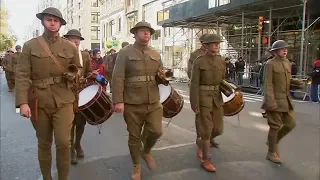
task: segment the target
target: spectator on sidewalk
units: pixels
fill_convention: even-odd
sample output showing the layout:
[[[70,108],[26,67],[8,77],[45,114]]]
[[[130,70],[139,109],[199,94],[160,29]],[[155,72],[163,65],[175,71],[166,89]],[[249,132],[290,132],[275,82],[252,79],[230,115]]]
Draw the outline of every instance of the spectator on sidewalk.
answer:
[[[242,57],[239,57],[238,61],[235,64],[236,72],[238,80],[238,85],[243,85],[243,78],[245,67],[245,62]]]
[[[320,102],[319,95],[320,78],[320,51],[318,51],[317,54],[317,59],[314,63],[313,65],[313,69],[310,75],[312,77],[311,92],[311,100],[314,102]]]

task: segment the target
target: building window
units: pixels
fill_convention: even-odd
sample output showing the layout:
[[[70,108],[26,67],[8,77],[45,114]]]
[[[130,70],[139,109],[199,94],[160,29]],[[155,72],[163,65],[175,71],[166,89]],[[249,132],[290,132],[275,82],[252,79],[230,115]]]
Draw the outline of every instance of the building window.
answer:
[[[98,26],[91,26],[91,39],[94,40],[99,40],[100,32],[100,27]]]
[[[111,20],[109,24],[110,28],[110,36],[113,36],[114,35],[116,30],[115,29],[116,25],[115,27],[115,20],[112,20],[112,22]]]
[[[169,19],[169,10],[163,11],[161,10],[157,12],[157,22],[163,21]]]
[[[119,17],[118,20],[118,31],[121,32],[121,17]]]
[[[225,5],[230,3],[230,0],[208,0],[209,10],[211,8],[220,6]]]
[[[98,7],[99,3],[97,2],[100,0],[92,0],[91,6],[94,7]]]
[[[91,13],[91,23],[99,23],[99,13],[98,12],[95,12]]]
[[[128,30],[127,28],[128,35],[130,33],[130,29],[134,27],[136,23],[136,19],[135,16],[130,16],[132,17],[128,17],[127,20],[127,26]]]
[[[81,9],[81,2],[79,2],[78,5],[78,9]]]
[[[158,40],[161,36],[161,31],[159,30],[155,30],[155,32],[152,36],[152,40]]]

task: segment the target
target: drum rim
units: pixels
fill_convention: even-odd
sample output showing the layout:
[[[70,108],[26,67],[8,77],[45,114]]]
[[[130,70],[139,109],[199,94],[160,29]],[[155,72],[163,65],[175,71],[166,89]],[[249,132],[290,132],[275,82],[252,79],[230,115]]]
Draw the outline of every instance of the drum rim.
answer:
[[[88,124],[95,126],[95,125],[99,125],[105,122],[112,116],[114,111],[112,109],[110,110],[109,111],[106,116],[102,117],[100,120],[95,122],[90,120],[91,119],[87,119],[85,120],[89,123]]]
[[[180,98],[181,96],[181,100],[182,102],[180,106],[177,110],[178,111],[176,111],[171,115],[167,115],[169,116],[164,115],[164,114],[163,112],[163,117],[166,118],[172,118],[179,114],[183,108],[184,104],[184,100],[183,96],[182,96],[179,94],[173,89],[177,94]]]
[[[90,101],[83,105],[78,107],[79,110],[83,110],[92,106],[96,100],[100,97],[103,92],[102,93],[102,88],[103,87],[99,86],[98,91],[96,94]]]
[[[245,105],[245,102],[243,98],[243,94],[241,93],[239,93],[239,94],[241,98],[243,103],[242,104],[238,110],[234,111],[236,112],[230,113],[228,114],[224,113],[224,116],[230,117],[228,116],[233,116],[241,112],[243,109]],[[231,102],[233,102],[231,100],[225,103],[223,104],[227,104]],[[239,96],[235,96],[233,99],[233,100],[237,97]]]

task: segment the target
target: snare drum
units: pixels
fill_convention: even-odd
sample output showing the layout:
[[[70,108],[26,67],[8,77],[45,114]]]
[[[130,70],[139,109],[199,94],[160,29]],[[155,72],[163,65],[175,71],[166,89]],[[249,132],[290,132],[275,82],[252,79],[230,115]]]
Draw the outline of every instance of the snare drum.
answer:
[[[101,85],[97,84],[94,83],[81,90],[79,94],[79,102],[78,104],[80,113],[84,116],[87,122],[92,125],[98,125],[103,123],[110,118],[113,113],[112,107],[112,103],[111,99],[106,93]]]
[[[162,103],[163,107],[163,117],[167,118],[171,118],[175,116],[182,110],[184,103],[183,97],[178,94],[170,85],[166,86],[161,84],[159,86],[158,84],[160,96],[160,102]]]
[[[223,106],[224,112],[224,116],[233,116],[237,114],[243,109],[245,104],[244,101],[242,93],[238,92],[232,92],[234,93],[229,96],[230,97],[226,97],[223,93],[221,93],[223,98],[224,105]]]

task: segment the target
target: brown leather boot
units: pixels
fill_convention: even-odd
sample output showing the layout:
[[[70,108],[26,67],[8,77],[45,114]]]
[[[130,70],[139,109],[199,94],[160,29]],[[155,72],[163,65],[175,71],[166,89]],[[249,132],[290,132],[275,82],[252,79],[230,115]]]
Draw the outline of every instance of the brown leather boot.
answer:
[[[75,146],[76,152],[78,158],[83,158],[84,156],[84,152],[80,144],[79,144]]]
[[[74,165],[78,163],[77,154],[75,150],[71,150],[71,164],[72,164]]]
[[[279,158],[280,158],[280,154],[278,144],[276,147],[276,152]],[[269,142],[267,140],[266,145],[269,146]]]
[[[151,170],[155,169],[156,167],[156,163],[152,157],[150,153],[147,153],[143,152],[142,151],[141,156],[147,164],[148,169]]]
[[[202,164],[201,164],[204,169],[209,172],[215,172],[216,170],[215,166],[211,163],[210,159],[203,159],[202,162]]]
[[[141,180],[141,166],[139,165],[134,165],[133,170],[132,176],[131,179],[134,180]]]
[[[268,160],[269,160],[274,163],[281,163],[280,157],[278,156],[276,152],[268,152],[266,158]]]

